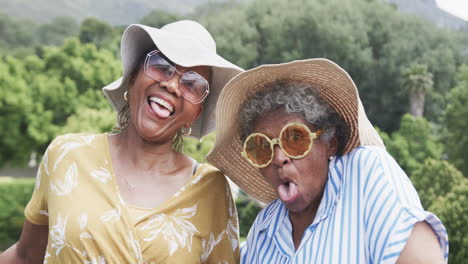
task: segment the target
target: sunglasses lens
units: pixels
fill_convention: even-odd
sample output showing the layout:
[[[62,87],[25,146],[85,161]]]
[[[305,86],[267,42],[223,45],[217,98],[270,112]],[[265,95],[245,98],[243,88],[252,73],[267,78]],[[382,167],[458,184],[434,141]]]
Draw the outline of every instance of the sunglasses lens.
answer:
[[[309,131],[307,130],[305,126],[299,125],[290,125],[283,131],[280,138],[282,145],[283,149],[290,155],[295,157],[303,155],[310,148],[311,140],[309,135]]]
[[[246,140],[245,149],[246,155],[247,153],[247,158],[255,164],[259,165],[263,165],[268,163],[272,157],[272,153],[269,141],[265,136],[259,135],[252,135]]]
[[[151,78],[158,81],[165,81],[171,78],[175,71],[175,67],[172,65],[165,59],[158,54],[160,53],[156,53],[151,55],[150,55],[146,62],[145,69],[147,75]]]
[[[187,72],[182,75],[180,82],[180,89],[184,97],[188,100],[192,102],[197,102],[201,100],[207,93],[208,89],[208,81],[197,73],[193,72]]]

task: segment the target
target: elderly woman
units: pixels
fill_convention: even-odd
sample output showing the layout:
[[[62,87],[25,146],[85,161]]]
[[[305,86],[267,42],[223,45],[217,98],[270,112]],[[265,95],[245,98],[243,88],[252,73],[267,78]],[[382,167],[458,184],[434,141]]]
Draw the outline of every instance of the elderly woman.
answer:
[[[219,92],[228,81],[242,70],[216,54],[215,42],[205,28],[193,21],[179,21],[158,29],[140,25],[130,25],[123,34],[121,52],[123,67],[123,77],[102,89],[107,98],[119,115],[120,132],[112,134],[75,134],[57,137],[48,147],[38,172],[34,193],[25,211],[26,219],[20,241],[0,256],[0,263],[227,263],[238,263],[239,254],[236,211],[226,179],[218,170],[206,164],[199,164],[178,150],[182,135],[190,135],[200,138],[214,129],[214,110]]]
[[[283,64],[262,66],[243,73],[234,78],[223,91],[218,102],[217,117],[218,126],[216,146],[207,158],[251,196],[268,204],[259,214],[250,230],[245,246],[241,249],[241,263],[443,263],[448,253],[447,233],[439,219],[422,208],[417,194],[409,179],[383,147],[382,141],[366,117],[355,85],[347,73],[335,63],[325,59],[312,59]]]

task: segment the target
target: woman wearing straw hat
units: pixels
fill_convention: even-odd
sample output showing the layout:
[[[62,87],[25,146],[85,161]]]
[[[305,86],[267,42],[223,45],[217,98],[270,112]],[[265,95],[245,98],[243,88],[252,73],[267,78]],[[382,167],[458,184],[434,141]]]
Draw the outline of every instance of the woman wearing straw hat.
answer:
[[[445,228],[436,216],[422,208],[417,194],[408,178],[395,161],[385,150],[381,139],[367,118],[358,95],[357,88],[348,74],[336,64],[326,59],[312,59],[282,64],[262,66],[240,74],[230,81],[219,97],[217,112],[217,136],[215,146],[207,158],[240,187],[254,198],[268,204],[259,214],[250,230],[247,240],[241,251],[241,263],[443,263],[448,254],[448,240]]]
[[[206,164],[199,164],[178,150],[182,135],[189,135],[200,138],[214,129],[214,110],[219,93],[227,81],[243,70],[216,55],[215,42],[205,28],[193,21],[178,21],[158,29],[140,25],[130,25],[123,34],[121,52],[124,77],[103,88],[104,94],[118,114],[120,132],[113,134],[75,134],[58,137],[51,144],[45,154],[38,173],[35,189],[31,200],[25,210],[26,220],[20,240],[0,257],[0,263],[137,263],[236,263],[239,259],[239,254],[236,211],[226,179],[219,171]]]

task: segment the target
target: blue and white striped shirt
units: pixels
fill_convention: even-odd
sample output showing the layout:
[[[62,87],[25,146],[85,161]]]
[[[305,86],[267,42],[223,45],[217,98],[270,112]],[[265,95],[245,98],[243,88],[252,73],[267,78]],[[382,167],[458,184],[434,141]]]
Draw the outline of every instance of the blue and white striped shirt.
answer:
[[[313,223],[305,230],[300,244],[296,252],[292,238],[292,226],[288,216],[288,211],[284,204],[278,199],[271,203],[259,213],[250,231],[246,242],[241,250],[241,263],[340,263],[395,263],[404,247],[415,223],[425,220],[431,225],[437,235],[446,259],[448,255],[448,238],[446,230],[440,220],[433,214],[423,209],[418,196],[408,177],[391,156],[385,150],[375,147],[368,146],[357,148],[350,153],[330,161],[328,179],[321,202]]]

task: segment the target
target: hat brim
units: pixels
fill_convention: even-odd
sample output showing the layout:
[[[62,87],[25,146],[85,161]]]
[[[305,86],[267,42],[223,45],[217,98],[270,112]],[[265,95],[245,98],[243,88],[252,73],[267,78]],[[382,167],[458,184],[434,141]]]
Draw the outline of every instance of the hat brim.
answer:
[[[203,103],[203,111],[199,118],[192,123],[192,130],[191,137],[200,138],[214,130],[215,126],[214,110],[216,106],[217,99],[221,91],[227,82],[234,76],[243,71],[243,69],[229,62],[217,54],[215,48],[209,46],[210,43],[203,43],[196,39],[185,36],[185,35],[137,24],[128,26],[123,35],[121,45],[121,55],[123,67],[123,76],[103,88],[103,92],[115,111],[120,112],[126,103],[123,95],[128,88],[122,86],[123,81],[137,64],[137,60],[141,57],[142,53],[148,51],[151,47],[155,46],[167,57],[174,63],[183,67],[208,66],[213,68],[210,84],[210,91],[208,96]],[[186,26],[195,26],[194,30],[200,30],[201,26],[192,21],[180,21],[179,23],[186,22]]]
[[[365,118],[358,118],[358,113],[361,114],[361,107],[357,89],[349,75],[340,67],[332,61],[325,59],[310,59],[275,65],[264,65],[237,75],[226,85],[219,98],[217,108],[217,127],[216,142],[214,147],[206,159],[219,169],[243,190],[254,198],[267,204],[277,197],[277,193],[267,182],[257,169],[252,166],[241,156],[242,144],[240,137],[240,124],[239,115],[242,105],[254,94],[262,90],[272,83],[279,80],[290,80],[308,84],[316,89],[321,97],[343,118],[348,127],[350,134],[343,153],[347,153],[361,145],[358,129],[358,121]],[[375,131],[369,121],[370,129]],[[379,140],[371,142],[377,144]]]

